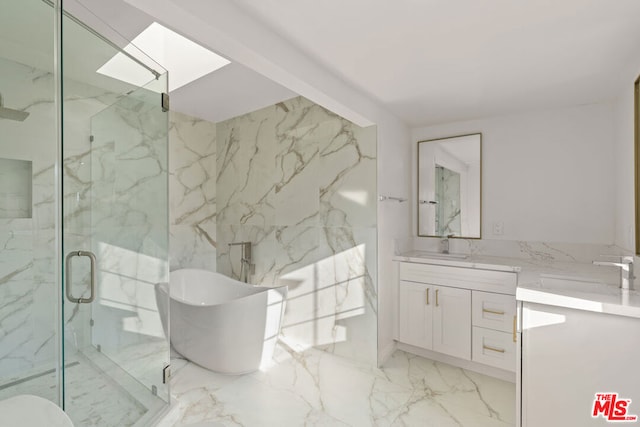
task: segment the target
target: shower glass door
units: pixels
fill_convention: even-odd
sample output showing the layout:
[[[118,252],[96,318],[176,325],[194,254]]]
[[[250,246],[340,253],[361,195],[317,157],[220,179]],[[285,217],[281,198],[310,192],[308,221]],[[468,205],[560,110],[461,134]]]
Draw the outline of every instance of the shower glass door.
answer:
[[[162,324],[158,307],[168,303],[156,299],[154,284],[168,280],[168,189],[167,185],[168,113],[163,109],[162,100],[167,88],[167,73],[139,52],[125,54],[113,43],[73,17],[66,15],[63,19],[63,91],[62,192],[64,363],[63,407],[76,425],[118,426],[147,425],[169,401],[168,385],[164,383],[163,370],[169,363],[169,346]],[[115,57],[138,76],[139,82],[105,72],[103,66]]]
[[[57,375],[58,359],[57,319],[59,290],[56,279],[57,242],[55,238],[58,225],[55,216],[55,208],[59,202],[56,193],[55,161],[56,157],[56,120],[54,58],[52,47],[54,12],[52,8],[40,0],[0,0],[0,311],[0,400],[23,394],[37,395],[58,404],[59,400]]]

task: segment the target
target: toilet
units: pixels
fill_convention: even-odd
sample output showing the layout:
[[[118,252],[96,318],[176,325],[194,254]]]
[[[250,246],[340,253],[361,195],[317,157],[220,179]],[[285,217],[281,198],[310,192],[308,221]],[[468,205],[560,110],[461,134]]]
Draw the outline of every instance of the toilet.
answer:
[[[13,427],[17,426],[26,427],[39,427],[43,426],[54,427],[73,427],[73,423],[63,410],[52,402],[43,398],[32,395],[19,395],[0,401],[0,427]]]

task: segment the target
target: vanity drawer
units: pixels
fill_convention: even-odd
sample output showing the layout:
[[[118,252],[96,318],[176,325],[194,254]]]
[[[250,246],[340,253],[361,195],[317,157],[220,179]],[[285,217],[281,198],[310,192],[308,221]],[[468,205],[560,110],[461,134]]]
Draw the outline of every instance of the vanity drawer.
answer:
[[[472,325],[482,327],[504,332],[509,332],[513,333],[514,329],[516,314],[516,304],[515,297],[511,295],[500,294],[477,291],[472,291]]]
[[[406,262],[401,262],[399,270],[400,280],[455,287],[473,290],[481,290],[506,294],[515,295],[515,291],[517,282],[517,274],[513,272],[498,271],[469,268]]]
[[[473,326],[472,336],[472,360],[481,363],[514,372],[516,368],[516,344],[513,340],[513,334],[511,333],[497,331]]]

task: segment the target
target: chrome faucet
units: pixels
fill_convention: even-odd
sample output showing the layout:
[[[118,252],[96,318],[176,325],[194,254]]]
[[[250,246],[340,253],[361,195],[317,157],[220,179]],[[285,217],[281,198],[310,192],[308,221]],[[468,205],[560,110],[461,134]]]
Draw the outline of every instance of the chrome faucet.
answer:
[[[621,268],[620,275],[620,288],[624,290],[634,290],[634,270],[633,266],[634,262],[634,256],[622,256],[620,257],[615,257],[620,259],[620,262],[598,261],[593,261],[593,265],[604,266],[613,266]]]
[[[236,242],[227,244],[229,247],[234,246],[242,246],[241,258],[241,262],[240,279],[246,283],[248,283],[249,275],[254,274],[254,270],[255,266],[252,262],[252,243],[249,241],[242,242]]]
[[[449,239],[452,237],[454,237],[454,234],[450,234],[445,237],[445,238],[441,240],[441,252],[444,254],[449,254]]]

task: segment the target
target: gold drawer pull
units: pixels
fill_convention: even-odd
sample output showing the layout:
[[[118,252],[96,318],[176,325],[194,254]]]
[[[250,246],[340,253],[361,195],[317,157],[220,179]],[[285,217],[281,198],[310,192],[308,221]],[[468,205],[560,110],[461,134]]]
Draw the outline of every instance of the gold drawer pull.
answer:
[[[483,349],[492,351],[500,353],[505,353],[505,351],[504,349],[500,349],[493,347],[485,345],[483,345]]]
[[[517,317],[515,314],[513,317],[513,341],[514,343],[517,342]]]
[[[435,306],[437,307],[439,306],[438,297],[439,291],[440,290],[436,289],[435,294],[436,299]]]
[[[498,315],[504,315],[505,313],[504,311],[500,311],[483,308],[483,313],[488,313]]]
[[[426,305],[429,305],[429,294],[430,288],[427,288],[426,291]]]

